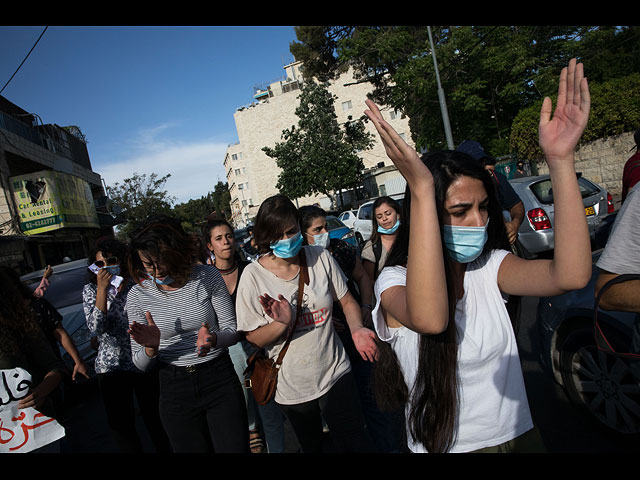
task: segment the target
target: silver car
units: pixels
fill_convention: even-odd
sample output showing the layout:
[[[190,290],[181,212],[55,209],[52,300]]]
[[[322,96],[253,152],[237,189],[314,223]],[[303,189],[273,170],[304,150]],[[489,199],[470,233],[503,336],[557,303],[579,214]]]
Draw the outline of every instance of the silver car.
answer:
[[[50,302],[63,317],[62,325],[73,340],[82,358],[89,367],[91,375],[94,375],[93,363],[97,354],[96,343],[87,327],[83,306],[82,291],[83,287],[88,281],[87,258],[79,260],[52,266],[53,274],[49,279],[50,284],[43,297]],[[22,276],[21,280],[33,290],[38,286],[45,270],[39,270]],[[60,345],[60,352],[68,368],[72,371],[74,363],[68,353]]]
[[[509,181],[523,203],[525,212],[523,221],[518,232],[518,243],[522,250],[520,254],[525,257],[530,258],[542,252],[547,252],[554,249],[554,202],[551,182],[549,174],[511,179]],[[584,178],[578,173],[578,181],[584,204],[590,235],[594,239],[605,218],[615,211],[611,195],[601,186]]]

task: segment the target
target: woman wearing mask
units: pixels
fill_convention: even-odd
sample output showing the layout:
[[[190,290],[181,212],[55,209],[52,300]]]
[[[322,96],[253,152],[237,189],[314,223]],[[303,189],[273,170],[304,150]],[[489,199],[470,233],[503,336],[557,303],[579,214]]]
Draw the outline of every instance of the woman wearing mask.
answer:
[[[160,395],[160,415],[174,451],[183,452],[249,453],[247,413],[241,386],[228,353],[228,348],[238,341],[234,309],[228,290],[219,271],[199,262],[200,240],[186,234],[177,220],[165,217],[150,218],[133,233],[130,245],[129,271],[136,285],[128,292],[127,303],[134,364],[142,370],[148,370],[155,361],[159,364]],[[203,322],[207,328],[201,329]]]
[[[280,194],[265,200],[260,207],[255,224],[255,241],[262,255],[256,261],[246,267],[238,287],[237,308],[239,330],[247,332],[247,340],[259,347],[265,347],[270,358],[274,358],[280,351],[289,328],[294,328],[292,339],[278,374],[275,400],[289,419],[304,452],[322,452],[322,417],[327,421],[335,447],[342,451],[371,451],[373,446],[365,428],[357,391],[347,354],[333,327],[333,300],[339,300],[346,317],[356,349],[365,360],[374,361],[376,354],[375,333],[363,326],[359,305],[348,291],[345,278],[337,263],[325,249],[312,246],[304,246],[295,207],[289,199]],[[296,319],[296,312],[300,275],[309,280],[303,285],[301,315]]]
[[[236,300],[238,284],[245,267],[251,262],[242,259],[238,253],[233,230],[227,221],[220,219],[208,221],[203,232],[203,240],[207,248],[212,254],[212,265],[219,270],[230,294],[234,307]],[[265,434],[269,453],[284,453],[284,418],[278,406],[273,402],[263,406],[257,406],[250,389],[243,389],[249,418],[249,434],[250,446],[252,453],[260,453],[264,451],[259,429],[260,422]],[[247,366],[247,359],[255,349],[241,334],[241,340],[228,348],[240,381],[244,382],[244,371]]]
[[[333,316],[335,328],[347,352],[358,387],[360,399],[368,429],[377,448],[382,452],[398,452],[404,450],[402,417],[394,413],[379,412],[373,396],[371,378],[373,367],[373,362],[364,361],[355,348],[344,315],[338,302],[334,302]],[[360,304],[364,325],[371,325],[371,315],[373,299],[373,282],[364,269],[356,248],[339,239],[329,237],[327,229],[326,212],[318,206],[302,206],[298,211],[300,227],[303,234],[303,245],[314,245],[326,248],[335,259],[346,277],[349,291]]]
[[[420,158],[382,118],[377,107],[369,100],[366,113],[376,126],[388,154],[408,182],[405,200],[405,218],[387,265],[376,282],[375,291],[380,302],[374,313],[374,323],[380,337],[392,346],[396,362],[395,374],[388,370],[386,383],[395,399],[406,403],[407,427],[411,450],[415,452],[509,452],[542,450],[543,446],[532,423],[515,339],[502,294],[546,296],[559,294],[585,286],[591,276],[591,252],[588,230],[574,165],[574,151],[587,122],[590,105],[589,91],[582,66],[573,60],[561,73],[556,110],[551,120],[551,100],[547,97],[542,106],[539,129],[540,145],[545,155],[554,187],[556,244],[553,260],[527,260],[514,256],[501,241],[504,227],[490,179],[471,158],[459,152],[435,152]]]
[[[97,241],[90,257],[94,260],[90,274],[90,281],[83,287],[83,305],[88,329],[98,340],[98,351],[95,362],[95,369],[109,427],[118,446],[123,453],[141,453],[143,449],[135,424],[136,420],[134,395],[137,400],[147,429],[157,452],[170,452],[170,447],[158,413],[158,377],[155,368],[144,374],[133,365],[131,354],[131,341],[128,333],[129,323],[125,307],[128,293],[133,284],[127,272],[126,245],[112,238],[104,237]],[[113,280],[120,279],[120,284]]]
[[[362,251],[362,257],[365,270],[374,282],[384,265],[388,254],[395,240],[400,223],[400,218],[401,208],[397,201],[386,195],[375,200],[372,209],[373,213],[372,224],[372,233],[371,237],[365,244]]]

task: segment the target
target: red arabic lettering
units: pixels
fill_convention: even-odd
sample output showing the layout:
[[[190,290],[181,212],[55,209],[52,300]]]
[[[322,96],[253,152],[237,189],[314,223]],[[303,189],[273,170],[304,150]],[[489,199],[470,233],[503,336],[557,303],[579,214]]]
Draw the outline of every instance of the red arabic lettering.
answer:
[[[311,325],[323,323],[328,319],[329,308],[323,308],[313,312],[304,313],[301,317],[298,322],[298,328],[305,327]]]
[[[26,425],[23,421],[20,425],[24,435],[24,441],[19,445],[11,448],[8,450],[16,450],[20,448],[26,444],[29,440],[29,436],[28,431],[33,430],[54,421],[54,418],[46,417],[43,413],[38,412],[33,416],[33,420],[36,420],[38,418],[42,418],[46,419],[36,424],[30,425]],[[26,416],[25,412],[21,412],[17,417],[12,418],[13,421],[20,421],[24,420]],[[12,437],[16,434],[12,431]]]

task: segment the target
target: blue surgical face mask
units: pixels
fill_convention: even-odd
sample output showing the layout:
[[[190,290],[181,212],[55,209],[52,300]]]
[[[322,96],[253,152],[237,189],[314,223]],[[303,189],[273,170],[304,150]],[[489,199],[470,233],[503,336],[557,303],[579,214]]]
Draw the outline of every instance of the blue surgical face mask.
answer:
[[[303,239],[301,232],[299,232],[293,236],[286,239],[282,239],[277,241],[270,244],[270,247],[274,255],[280,258],[291,258],[297,255],[301,248],[302,247]]]
[[[385,229],[378,225],[377,232],[383,234],[391,234],[395,233],[398,228],[400,224],[400,219],[397,219],[396,223],[390,228],[389,229]]]
[[[319,246],[325,248],[329,247],[330,239],[328,232],[324,232],[324,233],[313,235],[314,242],[314,246],[315,245]]]
[[[118,265],[109,265],[111,266],[106,266],[102,268],[107,271],[110,274],[116,276],[120,274],[120,266]]]
[[[472,227],[445,225],[443,227],[445,245],[451,258],[457,262],[462,263],[469,263],[479,257],[483,250],[488,237],[487,228],[489,220],[487,224],[481,227]]]
[[[174,279],[173,278],[169,276],[165,276],[163,279],[159,279],[149,274],[147,274],[149,278],[154,280],[156,284],[161,285],[168,285],[173,283]]]

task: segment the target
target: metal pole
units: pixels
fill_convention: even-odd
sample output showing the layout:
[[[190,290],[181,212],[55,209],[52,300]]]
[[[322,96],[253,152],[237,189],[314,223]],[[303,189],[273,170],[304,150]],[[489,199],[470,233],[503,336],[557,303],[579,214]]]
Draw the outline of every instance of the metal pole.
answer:
[[[450,125],[444,92],[441,86],[438,67],[432,37],[430,26],[427,26],[429,39],[433,58],[438,88],[438,93],[440,105],[448,148],[451,150],[455,149]]]

